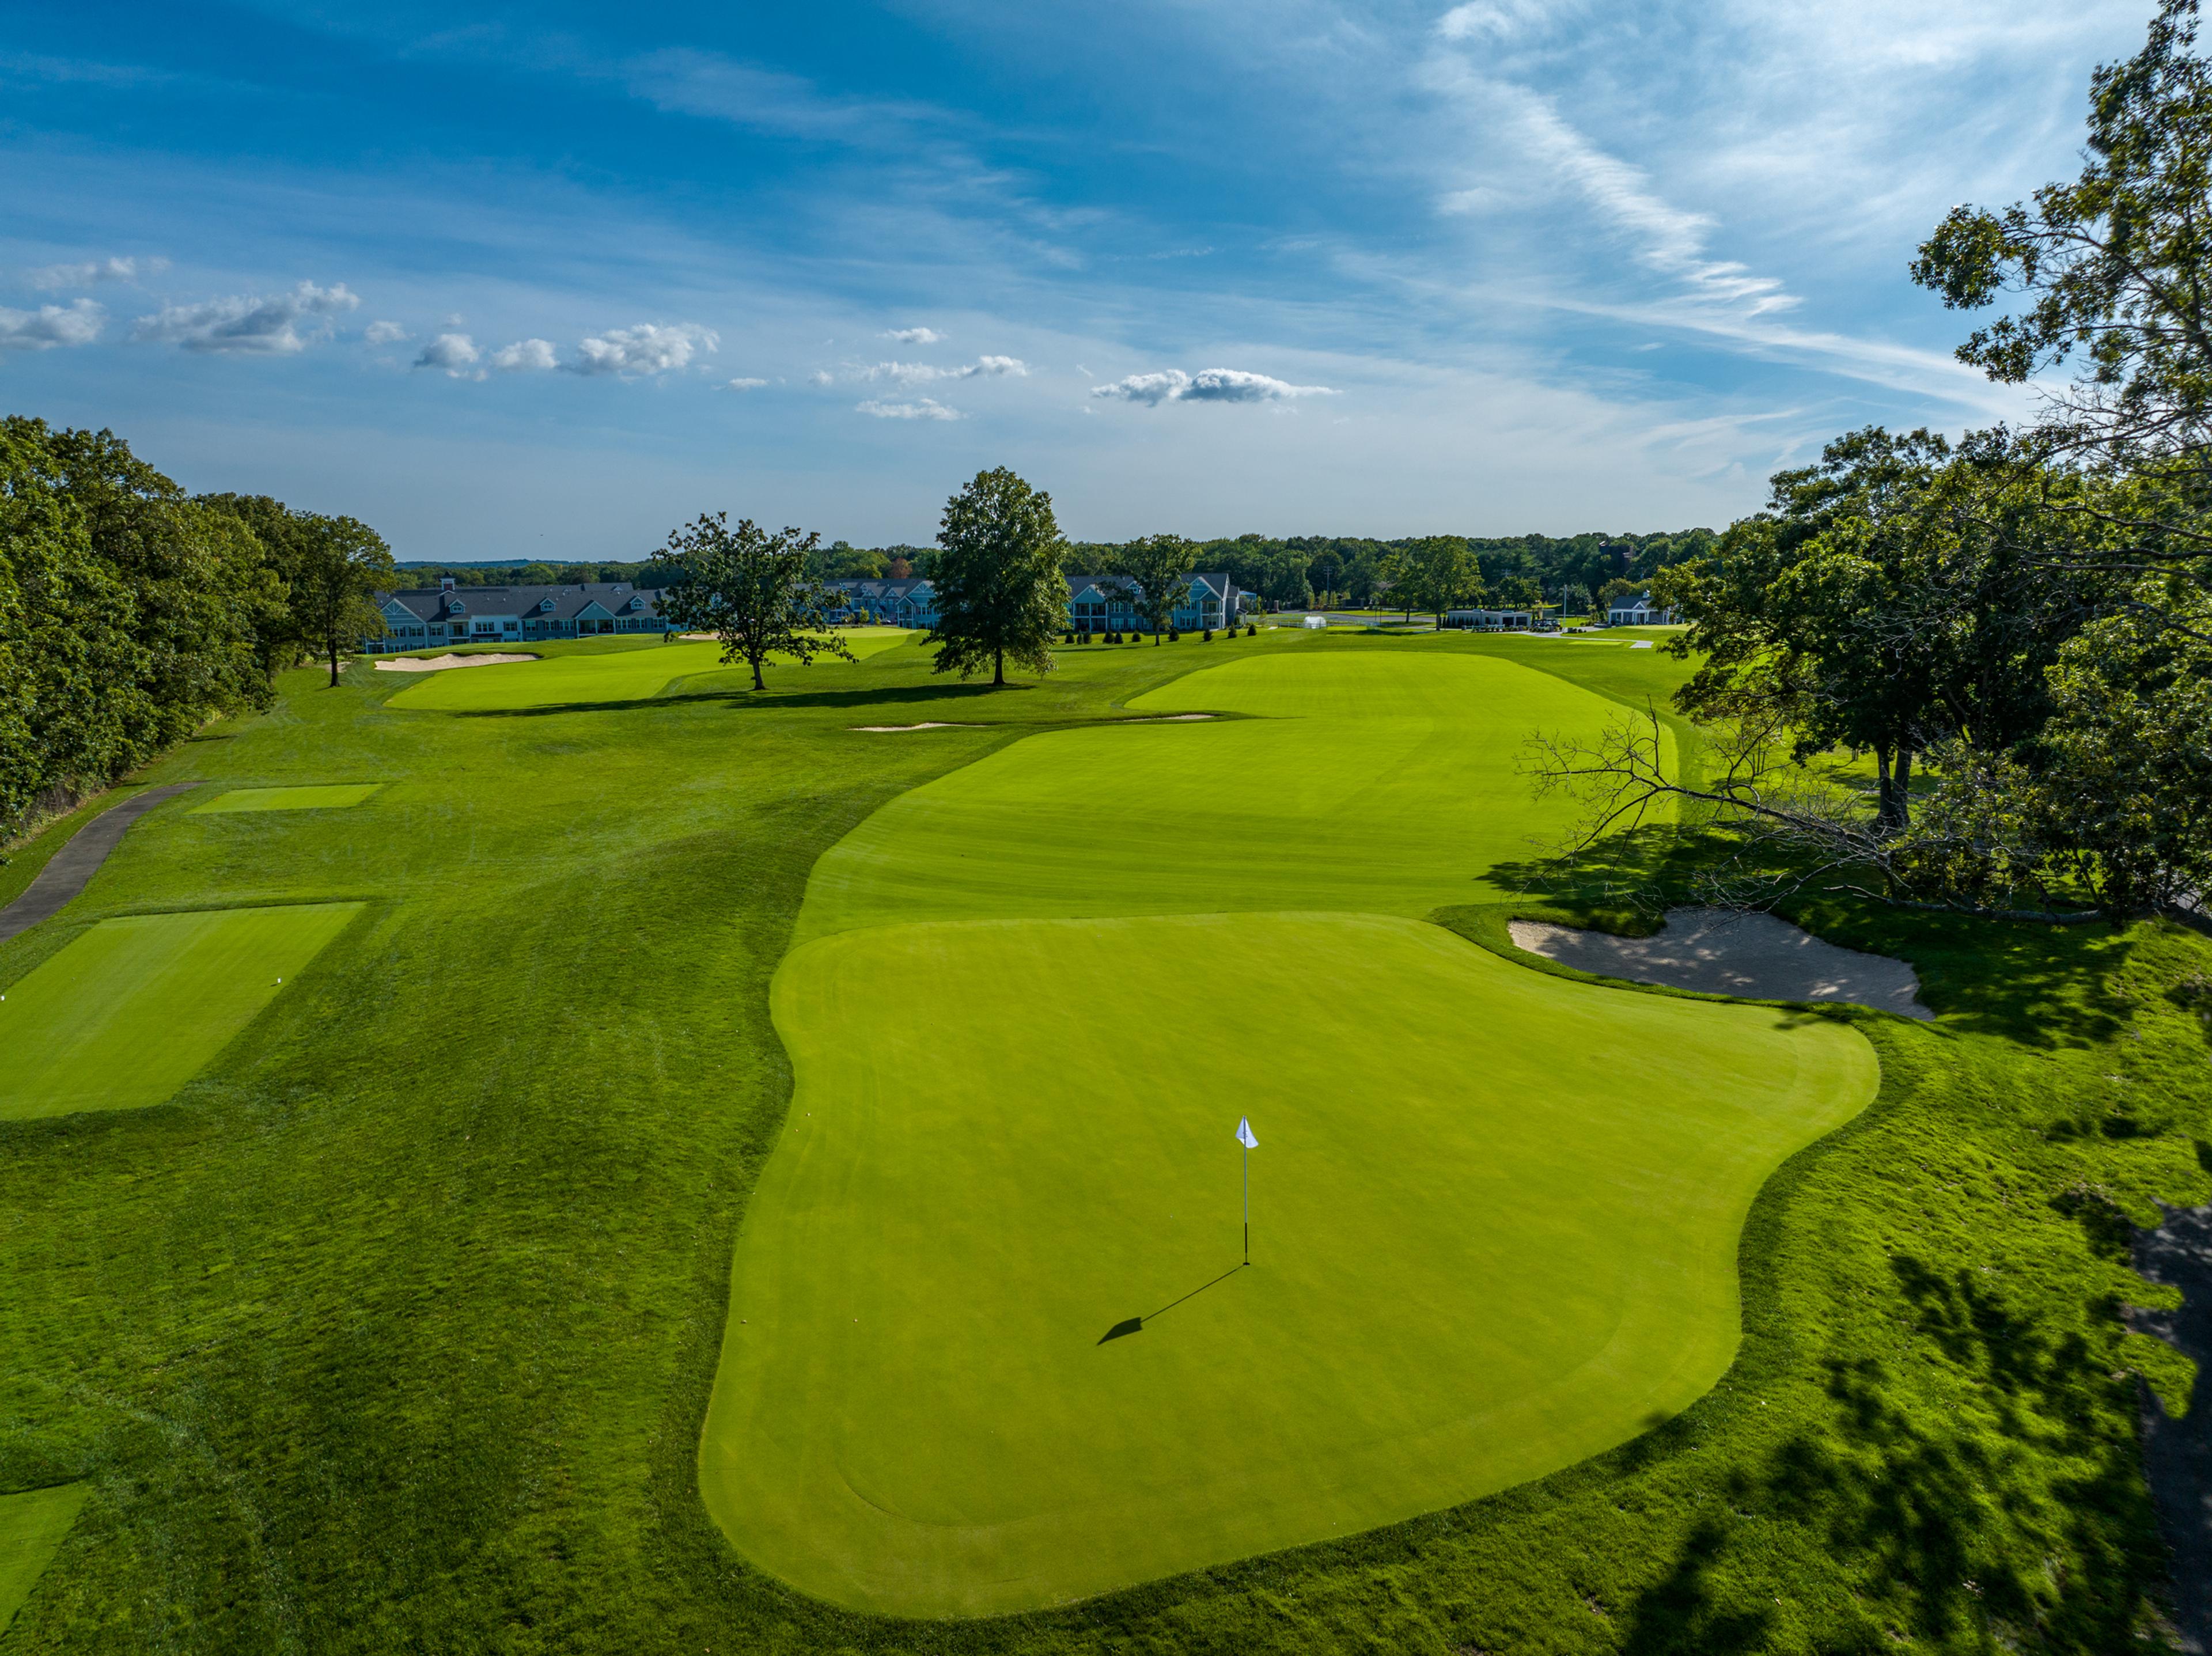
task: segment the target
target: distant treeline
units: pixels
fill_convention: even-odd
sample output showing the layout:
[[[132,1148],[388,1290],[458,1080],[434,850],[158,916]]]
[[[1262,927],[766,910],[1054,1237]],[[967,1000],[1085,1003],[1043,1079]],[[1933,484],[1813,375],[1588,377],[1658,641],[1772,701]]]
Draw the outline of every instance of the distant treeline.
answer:
[[[1478,558],[1486,590],[1520,603],[1550,602],[1579,610],[1611,585],[1640,582],[1659,569],[1710,551],[1718,538],[1713,530],[1700,529],[1642,534],[1591,531],[1570,537],[1461,537]],[[1249,534],[1200,543],[1200,568],[1226,573],[1242,586],[1274,603],[1292,606],[1333,604],[1364,606],[1387,598],[1386,560],[1429,537],[1387,540],[1332,537],[1276,537]],[[673,563],[655,560],[588,563],[408,564],[402,572],[409,581],[430,587],[447,576],[460,585],[627,581],[644,588],[672,585],[679,572]],[[901,543],[866,549],[840,540],[817,551],[814,573],[822,579],[928,576],[937,558],[936,548]],[[1070,573],[1097,573],[1117,567],[1123,543],[1073,543],[1064,561]]]
[[[267,707],[274,674],[379,625],[363,595],[390,575],[384,543],[357,521],[296,513],[264,496],[190,496],[109,432],[56,429],[33,417],[0,418],[0,846],[39,817],[70,807],[216,719]]]

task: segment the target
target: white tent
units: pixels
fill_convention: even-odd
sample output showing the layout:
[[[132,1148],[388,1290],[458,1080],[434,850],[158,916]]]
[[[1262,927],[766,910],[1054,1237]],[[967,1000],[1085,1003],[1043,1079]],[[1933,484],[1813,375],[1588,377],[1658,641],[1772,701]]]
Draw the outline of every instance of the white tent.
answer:
[[[1309,614],[1303,616],[1302,626],[1307,629],[1326,629],[1328,623],[1326,616]]]

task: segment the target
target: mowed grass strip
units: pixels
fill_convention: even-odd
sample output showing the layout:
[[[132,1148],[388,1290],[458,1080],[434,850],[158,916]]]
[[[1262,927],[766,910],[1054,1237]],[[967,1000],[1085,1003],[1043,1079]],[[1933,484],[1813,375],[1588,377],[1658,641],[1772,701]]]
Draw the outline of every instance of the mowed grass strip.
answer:
[[[4,1633],[65,1538],[91,1489],[88,1483],[75,1483],[0,1495],[0,1633]]]
[[[17,1119],[83,1111],[128,1109],[163,1102],[209,1062],[280,992],[277,980],[295,976],[349,923],[363,905],[348,902],[125,917],[100,921],[5,990],[0,1004],[0,1119]]]
[[[848,932],[799,949],[778,973],[774,1008],[799,1077],[791,1118],[749,1212],[700,1472],[708,1508],[749,1557],[806,1592],[855,1609],[934,1617],[1026,1609],[1402,1519],[1528,1480],[1622,1442],[1705,1394],[1730,1362],[1739,1338],[1735,1246],[1753,1197],[1779,1161],[1860,1111],[1878,1082],[1872,1049],[1847,1025],[1801,1015],[1614,992],[1526,971],[1422,923],[1375,916],[1250,915],[915,925]],[[1253,1265],[1240,1270],[1238,1115],[1253,1119]]]
[[[720,644],[697,640],[665,641],[657,638],[636,642],[635,647],[550,654],[537,661],[444,670],[426,674],[393,697],[391,706],[399,710],[495,713],[574,706],[601,706],[648,700],[659,695],[678,680],[701,674],[721,674],[725,670]],[[905,628],[856,628],[844,635],[848,648],[860,660],[885,652],[916,635]],[[835,664],[838,657],[817,658]]]
[[[1420,916],[1438,907],[1511,895],[1484,877],[1499,863],[1524,859],[1567,829],[1575,808],[1565,800],[1534,800],[1518,768],[1528,737],[1540,730],[1594,736],[1623,713],[1619,702],[1497,656],[1370,648],[1249,655],[1185,676],[1128,702],[1137,716],[1208,711],[1250,716],[1209,723],[1103,726],[1037,735],[895,799],[822,858],[799,921],[802,939],[868,925],[955,919],[1120,915],[1234,910],[1329,909]],[[1666,762],[1674,763],[1674,736],[1662,727]]]
[[[192,808],[191,814],[264,811],[346,808],[362,803],[383,785],[372,783],[357,785],[294,786],[230,790]]]

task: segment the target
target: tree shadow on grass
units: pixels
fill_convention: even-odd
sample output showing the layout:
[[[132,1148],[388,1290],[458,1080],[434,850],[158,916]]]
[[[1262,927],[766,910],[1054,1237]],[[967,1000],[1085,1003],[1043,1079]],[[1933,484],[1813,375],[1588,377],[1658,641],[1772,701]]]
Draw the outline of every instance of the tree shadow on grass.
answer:
[[[899,706],[939,706],[948,702],[1017,691],[1031,687],[948,683],[941,684],[791,692],[775,688],[755,692],[748,687],[622,699],[565,701],[514,708],[476,708],[446,710],[459,717],[475,719],[522,719],[580,713],[661,709],[675,706],[720,704],[737,712],[819,707],[848,709]]]
[[[1945,1277],[1905,1256],[1891,1264],[1917,1330],[1968,1384],[1971,1407],[1960,1408],[1953,1387],[1927,1388],[1874,1356],[1826,1364],[1826,1425],[1795,1433],[1723,1489],[1729,1506],[1742,1516],[1786,1522],[1818,1540],[1820,1553],[1846,1577],[1858,1623],[1832,1632],[1822,1649],[1875,1651],[1909,1637],[1936,1648],[2004,1647],[2089,1651],[2139,1647],[2138,1632],[2158,1611],[2166,1569],[2136,1459],[2127,1386],[2077,1330],[2044,1334],[1964,1270]],[[1692,1527],[1668,1569],[1627,1607],[1622,1650],[1641,1656],[1694,1652],[1741,1656],[1771,1647],[1771,1617],[1755,1595],[1772,1596],[1773,1544],[1711,1516]],[[2076,1471],[2050,1477],[2055,1464]]]

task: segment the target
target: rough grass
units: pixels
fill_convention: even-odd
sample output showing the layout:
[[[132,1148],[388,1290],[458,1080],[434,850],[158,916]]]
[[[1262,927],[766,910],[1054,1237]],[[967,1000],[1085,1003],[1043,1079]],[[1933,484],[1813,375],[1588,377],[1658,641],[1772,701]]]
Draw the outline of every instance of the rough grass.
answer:
[[[2163,1569],[2135,1455],[2140,1373],[2172,1377],[2165,1350],[2125,1332],[2125,1222],[2211,1189],[2195,1147],[2209,1133],[2205,1027],[2173,992],[2212,967],[2204,939],[2172,929],[1985,927],[1834,912],[1803,916],[1831,937],[1911,959],[1942,1022],[1863,1025],[1883,1059],[1882,1096],[1858,1122],[1790,1161],[1755,1203],[1742,1246],[1746,1340],[1719,1388],[1661,1429],[1539,1483],[1365,1535],[1158,1583],[1057,1612],[956,1625],[876,1619],[808,1601],[743,1564],[704,1514],[695,1472],[738,1222],[789,1095],[767,995],[816,858],[884,801],[1042,725],[1104,717],[1165,676],[1240,651],[1492,651],[1561,676],[1663,655],[1476,639],[1401,640],[1275,634],[1137,650],[1070,649],[1048,685],[997,695],[930,677],[918,651],[827,673],[776,669],[768,695],[664,696],[649,707],[463,717],[386,712],[393,675],[290,676],[276,713],[181,750],[152,778],[252,786],[371,774],[395,779],[374,810],[149,818],[70,916],[0,946],[0,986],[19,978],[91,920],[127,907],[375,897],[376,905],[168,1108],[0,1125],[0,1489],[89,1478],[93,1496],[7,1636],[10,1652],[1421,1652],[2107,1651],[2137,1647]],[[845,727],[934,718],[987,726],[876,737]]]

